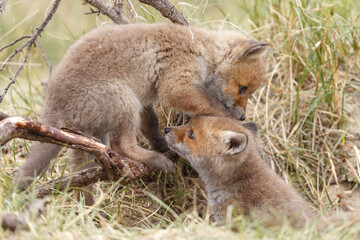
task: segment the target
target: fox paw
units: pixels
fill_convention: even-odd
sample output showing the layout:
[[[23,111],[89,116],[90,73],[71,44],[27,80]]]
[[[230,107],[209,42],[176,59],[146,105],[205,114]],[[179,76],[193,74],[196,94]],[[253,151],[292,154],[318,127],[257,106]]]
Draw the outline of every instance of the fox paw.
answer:
[[[162,155],[158,154],[158,156],[150,161],[148,164],[152,168],[154,168],[165,172],[174,173],[175,171],[175,166],[173,162],[169,159],[166,157]]]

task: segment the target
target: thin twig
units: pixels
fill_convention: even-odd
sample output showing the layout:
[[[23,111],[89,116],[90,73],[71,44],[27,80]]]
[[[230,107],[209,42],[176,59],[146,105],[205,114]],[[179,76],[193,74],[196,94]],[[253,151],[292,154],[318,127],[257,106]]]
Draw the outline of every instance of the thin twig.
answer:
[[[12,84],[14,84],[17,77],[23,68],[28,58],[32,44],[28,45],[24,59],[21,65],[18,69],[15,74],[10,80],[9,84],[5,87],[1,95],[0,96],[0,103],[1,103],[7,92]]]
[[[37,28],[35,32],[27,42],[26,42],[20,47],[7,57],[7,58],[2,64],[0,68],[0,72],[4,69],[7,64],[17,53],[21,51],[26,47],[29,49],[34,42],[44,29],[55,13],[58,7],[61,0],[55,0],[55,1],[51,10],[45,19],[42,23],[39,28]],[[11,80],[7,87],[4,90],[0,97],[0,103],[1,103],[5,95],[12,84],[14,83],[17,76],[22,69],[25,63],[23,63],[20,67],[16,74]],[[26,58],[25,61],[23,62],[26,62]],[[28,55],[28,53],[25,54]]]
[[[181,12],[177,10],[175,6],[167,0],[139,0],[140,2],[151,6],[158,10],[163,16],[169,19],[174,23],[180,24],[183,25],[190,25],[189,21],[188,20]]]
[[[1,48],[0,47],[0,52],[9,47],[26,38],[31,38],[31,35],[25,35],[17,39],[11,43]]]
[[[93,6],[99,10],[102,13],[110,18],[114,23],[119,24],[128,24],[129,22],[125,17],[122,12],[121,8],[119,9],[118,1],[115,1],[115,5],[113,6],[101,0],[84,0],[84,2]]]

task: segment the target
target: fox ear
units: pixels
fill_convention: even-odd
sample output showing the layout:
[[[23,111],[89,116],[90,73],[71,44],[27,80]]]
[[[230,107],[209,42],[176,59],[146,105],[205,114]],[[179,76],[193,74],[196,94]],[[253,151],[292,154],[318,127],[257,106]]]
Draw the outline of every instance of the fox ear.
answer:
[[[235,132],[229,131],[222,131],[220,134],[220,139],[221,137],[223,149],[226,154],[230,154],[233,155],[242,152],[246,148],[248,141],[246,134],[242,133]]]
[[[249,42],[242,42],[237,45],[232,51],[231,55],[234,61],[242,60],[246,60],[257,59],[263,56],[271,49],[268,43],[252,41],[247,41]]]
[[[248,129],[253,135],[256,139],[258,131],[258,127],[257,123],[253,122],[246,122],[248,123],[241,124],[244,128]]]

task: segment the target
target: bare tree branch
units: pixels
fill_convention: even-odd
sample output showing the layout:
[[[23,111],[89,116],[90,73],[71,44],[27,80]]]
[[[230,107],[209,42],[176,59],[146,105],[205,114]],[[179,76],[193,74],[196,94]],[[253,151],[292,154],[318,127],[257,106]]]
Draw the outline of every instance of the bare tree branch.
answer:
[[[25,139],[51,143],[65,146],[76,149],[82,150],[90,153],[96,157],[96,163],[102,167],[93,168],[53,181],[45,185],[49,187],[60,185],[59,190],[64,190],[71,180],[70,186],[80,187],[93,183],[100,180],[111,180],[115,181],[125,176],[125,182],[137,179],[149,173],[149,169],[144,164],[121,156],[105,145],[95,139],[70,130],[62,130],[49,126],[43,124],[37,121],[28,119],[23,117],[6,117],[6,114],[0,114],[0,118],[4,118],[0,123],[0,146],[13,138],[19,137]],[[51,190],[41,186],[38,196],[44,196],[44,192],[51,193]]]
[[[58,7],[61,0],[55,0],[55,1],[51,10],[39,28],[37,28],[35,32],[27,42],[26,42],[12,53],[7,58],[2,64],[0,68],[0,72],[4,69],[7,64],[17,53],[21,51],[26,47],[27,47],[27,52],[24,60],[22,64],[19,68],[15,75],[10,81],[10,82],[4,90],[0,96],[0,103],[1,103],[3,99],[11,85],[15,83],[15,80],[20,71],[22,70],[26,62],[31,46],[44,29],[55,13]]]
[[[4,229],[8,229],[12,231],[14,231],[19,228],[24,226],[29,219],[35,218],[39,217],[42,212],[49,201],[48,199],[35,199],[34,201],[26,206],[24,211],[20,214],[18,214],[6,213],[2,215],[2,228]]]
[[[123,14],[122,7],[122,1],[116,0],[113,6],[101,0],[84,0],[84,2],[93,6],[99,10],[102,13],[110,18],[114,23],[119,24],[128,24],[129,22],[125,17]]]
[[[167,0],[139,0],[140,2],[151,6],[158,10],[163,16],[169,19],[174,23],[180,24],[183,25],[190,25],[189,21],[187,19],[181,12],[177,10],[175,6]]]

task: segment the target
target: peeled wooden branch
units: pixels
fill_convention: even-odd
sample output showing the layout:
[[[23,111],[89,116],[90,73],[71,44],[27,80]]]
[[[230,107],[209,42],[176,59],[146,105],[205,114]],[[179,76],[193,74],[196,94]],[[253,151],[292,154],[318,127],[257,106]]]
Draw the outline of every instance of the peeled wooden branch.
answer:
[[[2,145],[13,138],[20,138],[56,144],[65,146],[76,149],[83,150],[94,155],[100,167],[95,167],[46,183],[39,188],[37,196],[42,197],[51,193],[54,187],[61,191],[67,188],[79,187],[83,187],[100,180],[109,180],[116,181],[122,177],[125,183],[141,177],[149,173],[149,169],[142,163],[121,156],[105,145],[95,139],[84,135],[80,133],[69,130],[61,130],[24,117],[7,117],[0,122],[0,144]],[[0,113],[0,118],[7,116]]]

